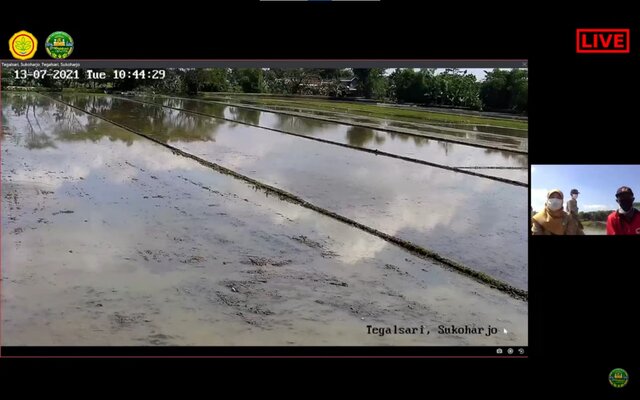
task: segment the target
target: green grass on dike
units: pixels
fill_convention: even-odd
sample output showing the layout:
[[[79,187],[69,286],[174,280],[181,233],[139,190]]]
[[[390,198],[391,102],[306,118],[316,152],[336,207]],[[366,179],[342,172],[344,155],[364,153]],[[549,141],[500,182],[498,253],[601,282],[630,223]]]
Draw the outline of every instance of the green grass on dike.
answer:
[[[302,107],[319,110],[346,112],[353,114],[412,122],[429,122],[486,125],[520,129],[528,129],[528,122],[519,120],[507,119],[452,113],[447,113],[446,110],[436,112],[423,110],[416,110],[390,107],[378,106],[374,104],[361,104],[350,102],[300,98],[296,100],[271,98],[264,96],[239,96],[230,94],[226,96],[231,98],[235,97],[239,100],[249,100],[258,104],[287,106],[292,107]],[[211,94],[212,98],[220,96]]]

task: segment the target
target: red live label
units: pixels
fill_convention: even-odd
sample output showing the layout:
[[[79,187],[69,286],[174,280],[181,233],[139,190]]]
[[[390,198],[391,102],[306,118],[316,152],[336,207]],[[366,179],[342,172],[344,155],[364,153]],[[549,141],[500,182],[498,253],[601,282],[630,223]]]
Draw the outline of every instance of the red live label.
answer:
[[[576,53],[630,53],[630,48],[629,39],[630,33],[630,29],[599,29],[590,28],[586,29],[577,29],[577,42]]]

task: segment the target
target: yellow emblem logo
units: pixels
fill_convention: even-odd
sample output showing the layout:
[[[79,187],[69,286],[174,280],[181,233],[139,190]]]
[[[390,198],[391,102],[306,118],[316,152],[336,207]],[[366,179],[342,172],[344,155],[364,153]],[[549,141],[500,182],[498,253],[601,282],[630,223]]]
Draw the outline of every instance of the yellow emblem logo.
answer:
[[[9,47],[10,51],[14,58],[21,60],[31,59],[34,55],[37,49],[37,41],[35,37],[30,33],[26,31],[22,30],[14,34],[9,41]]]

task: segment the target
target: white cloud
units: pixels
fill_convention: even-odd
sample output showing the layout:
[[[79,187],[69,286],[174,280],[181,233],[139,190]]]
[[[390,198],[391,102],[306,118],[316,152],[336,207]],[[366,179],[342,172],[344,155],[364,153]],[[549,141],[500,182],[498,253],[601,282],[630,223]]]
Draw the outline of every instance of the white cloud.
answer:
[[[544,207],[549,189],[544,188],[542,189],[531,189],[531,205],[534,211],[541,211]]]
[[[583,205],[581,208],[585,211],[593,211],[606,210],[610,210],[615,209],[615,207],[607,206],[608,205],[595,204],[592,204],[588,205]]]

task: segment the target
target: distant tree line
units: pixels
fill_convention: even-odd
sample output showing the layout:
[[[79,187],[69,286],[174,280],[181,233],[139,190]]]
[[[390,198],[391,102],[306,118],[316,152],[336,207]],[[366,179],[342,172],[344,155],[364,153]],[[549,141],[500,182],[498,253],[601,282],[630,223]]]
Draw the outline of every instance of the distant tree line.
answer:
[[[84,71],[80,69],[79,80],[54,81],[49,74],[43,79],[16,79],[12,68],[4,68],[2,75],[3,88],[14,86],[29,86],[44,87],[53,90],[64,87],[81,88],[90,90],[149,91],[160,93],[185,93],[194,95],[200,92],[221,92],[314,95],[341,97],[353,96],[396,103],[409,103],[429,106],[458,107],[476,110],[501,111],[524,113],[528,112],[528,71],[519,69],[505,70],[496,69],[486,73],[485,81],[480,82],[466,70],[452,69],[436,74],[434,69],[416,69],[399,68],[385,75],[385,69],[373,68],[333,69],[312,69],[308,68],[286,69],[272,68],[268,69],[252,68],[227,69],[223,68],[209,69],[167,69],[165,79],[161,80],[127,78],[114,80],[112,70],[106,69],[109,78],[103,81],[86,80]]]
[[[608,215],[610,215],[613,210],[600,210],[602,211],[585,212],[581,212],[581,210],[578,214],[580,220],[583,221],[593,221],[606,222]]]
[[[595,221],[606,222],[607,218],[614,210],[603,210],[599,211],[585,212],[580,211],[578,214],[580,220],[585,221]],[[633,203],[633,207],[640,209],[640,203]]]

